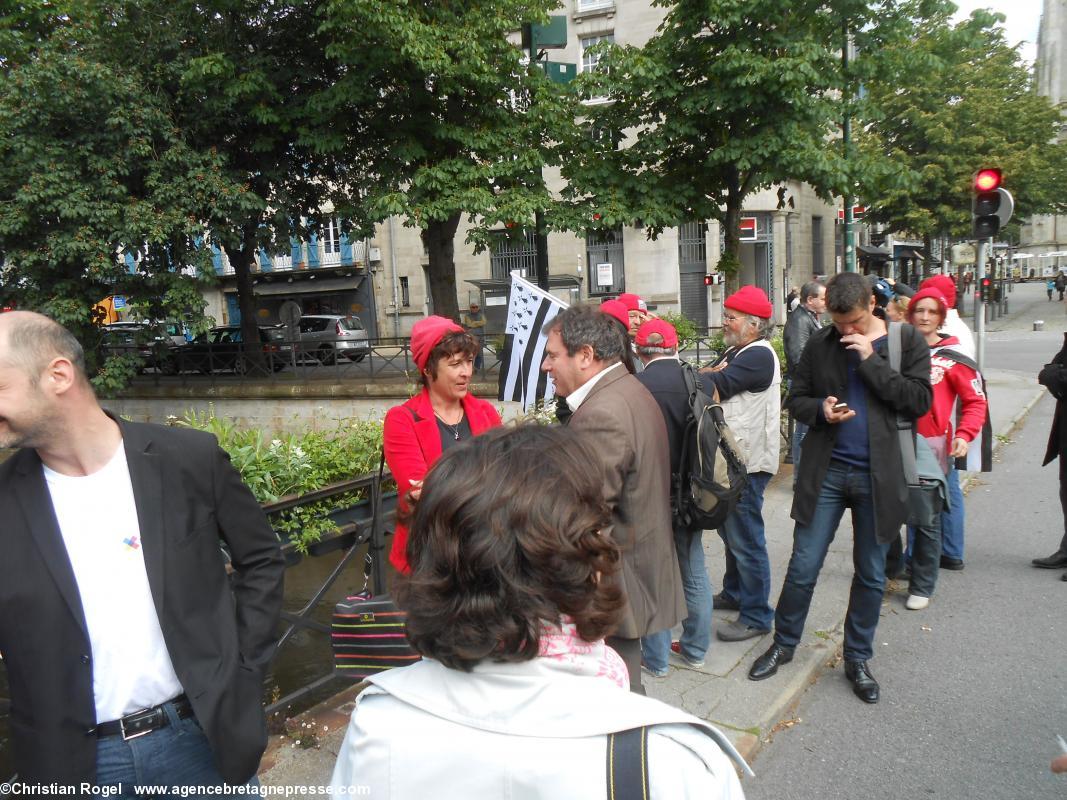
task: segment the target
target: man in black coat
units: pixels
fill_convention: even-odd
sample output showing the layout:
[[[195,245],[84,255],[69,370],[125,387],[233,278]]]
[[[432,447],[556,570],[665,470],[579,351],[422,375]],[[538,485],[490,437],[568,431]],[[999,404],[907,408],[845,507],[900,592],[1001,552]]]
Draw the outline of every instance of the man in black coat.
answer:
[[[776,611],[774,644],[754,663],[748,675],[753,681],[768,678],[791,659],[800,639],[819,571],[846,508],[852,511],[854,574],[846,619],[844,649],[845,673],[861,700],[876,704],[881,692],[868,667],[884,591],[886,551],[908,516],[908,488],[905,482],[897,426],[898,414],[913,421],[928,410],[932,400],[929,348],[923,338],[912,326],[903,326],[900,372],[891,369],[887,351],[887,323],[874,315],[875,300],[867,281],[856,272],[835,275],[827,284],[827,305],[833,324],[811,336],[799,363],[787,403],[792,413],[811,428],[804,440],[800,471],[791,514],[795,522],[793,551]]]
[[[16,770],[27,794],[37,785],[117,787],[130,796],[136,783],[218,794],[222,784],[244,784],[255,777],[267,739],[262,703],[263,676],[275,647],[284,569],[279,543],[260,507],[212,436],[199,431],[125,422],[102,410],[86,377],[81,345],[61,326],[38,313],[16,312],[0,315],[0,448],[19,448],[0,468],[0,647],[10,686],[10,718]],[[234,574],[228,579],[220,544],[228,550]]]
[[[818,282],[812,281],[802,285],[799,295],[799,305],[789,314],[783,334],[783,344],[786,357],[786,376],[790,379],[798,367],[801,355],[810,337],[822,327],[821,318],[826,309],[825,296],[825,286]],[[798,420],[794,423],[794,430],[791,443],[791,455],[795,471],[799,462],[801,445],[809,427]]]
[[[683,665],[696,669],[703,667],[711,639],[713,601],[711,587],[706,569],[701,530],[682,527],[675,518],[672,525],[687,612],[680,641],[672,645],[670,629],[642,637],[642,655],[646,668],[655,675],[665,675],[671,655]],[[642,324],[636,333],[635,340],[638,355],[645,369],[635,376],[652,395],[659,406],[666,423],[672,484],[672,490],[681,470],[681,455],[690,407],[688,393],[677,354],[678,338],[674,327],[661,319],[652,319]]]
[[[1046,452],[1042,465],[1046,465],[1058,457],[1059,463],[1060,499],[1065,521],[1065,533],[1056,552],[1047,557],[1033,559],[1032,564],[1036,567],[1050,569],[1067,568],[1067,334],[1065,334],[1064,346],[1049,364],[1045,365],[1039,374],[1038,382],[1046,387],[1057,400],[1057,404]],[[1061,578],[1067,582],[1067,572]]]

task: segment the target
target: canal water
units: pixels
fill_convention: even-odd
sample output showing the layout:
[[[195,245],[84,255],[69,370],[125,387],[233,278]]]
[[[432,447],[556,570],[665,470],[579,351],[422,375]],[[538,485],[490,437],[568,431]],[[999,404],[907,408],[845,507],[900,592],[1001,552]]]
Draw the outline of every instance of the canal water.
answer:
[[[265,702],[270,703],[332,671],[332,661],[329,636],[320,632],[298,630],[276,656],[266,684]],[[314,596],[345,554],[342,550],[317,557],[307,557],[286,571],[285,610],[297,613]],[[312,619],[329,625],[334,604],[360,590],[363,584],[363,565],[366,548],[362,547],[311,615]],[[15,774],[8,724],[9,714],[7,706],[9,695],[6,669],[0,666],[0,784]],[[289,713],[297,713],[352,684],[339,678],[327,684],[314,695],[302,699]]]

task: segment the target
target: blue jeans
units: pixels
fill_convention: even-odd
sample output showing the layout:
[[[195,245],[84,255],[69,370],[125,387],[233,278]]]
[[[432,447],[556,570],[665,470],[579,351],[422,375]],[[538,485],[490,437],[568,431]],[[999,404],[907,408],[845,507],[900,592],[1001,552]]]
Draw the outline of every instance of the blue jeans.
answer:
[[[718,531],[726,546],[726,567],[723,580],[723,595],[738,602],[740,609],[739,620],[746,625],[765,630],[771,627],[774,611],[769,604],[770,572],[762,510],[765,489],[772,476],[764,471],[748,474],[748,483],[737,506]]]
[[[713,603],[711,585],[707,575],[702,540],[702,531],[690,531],[674,529],[674,538],[680,569],[687,611],[680,643],[682,653],[692,661],[703,661],[710,646]],[[642,653],[645,663],[654,671],[659,672],[667,668],[671,639],[671,629],[642,637]]]
[[[794,545],[775,617],[775,643],[785,647],[796,647],[800,641],[814,588],[828,550],[846,508],[851,508],[854,537],[853,550],[854,573],[845,625],[844,656],[846,660],[869,660],[873,655],[872,642],[879,618],[885,580],[885,561],[888,545],[877,542],[872,486],[870,473],[834,459],[826,474],[809,524],[797,523],[794,530]]]
[[[111,796],[133,798],[135,785],[147,785],[169,787],[219,787],[226,783],[217,772],[208,740],[194,717],[179,719],[171,703],[164,705],[170,724],[146,735],[125,741],[120,734],[99,739],[97,745],[97,775],[96,782],[98,786],[121,787],[121,792]],[[249,786],[259,786],[258,778],[253,777]],[[168,794],[156,796],[180,796]]]
[[[941,516],[942,540],[942,555],[948,558],[963,560],[964,554],[964,529],[965,521],[964,500],[960,486],[958,472],[950,461],[950,468],[947,474],[947,482],[949,502],[949,508],[943,511]]]

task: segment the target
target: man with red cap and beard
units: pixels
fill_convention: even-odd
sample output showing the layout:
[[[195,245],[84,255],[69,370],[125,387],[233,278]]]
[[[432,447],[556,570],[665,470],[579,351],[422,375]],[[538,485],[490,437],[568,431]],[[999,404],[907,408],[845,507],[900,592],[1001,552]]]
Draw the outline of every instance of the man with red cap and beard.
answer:
[[[726,546],[726,566],[721,593],[714,598],[716,608],[740,611],[738,618],[716,632],[722,641],[742,641],[770,632],[774,612],[769,604],[770,572],[762,513],[764,491],[771,478],[778,471],[780,449],[781,371],[777,355],[768,341],[773,331],[772,306],[764,291],[754,286],[744,286],[724,301],[723,330],[727,350],[713,367],[703,371],[714,384],[721,400],[725,418],[741,446],[748,472],[748,483],[737,506],[727,518],[719,532]]]

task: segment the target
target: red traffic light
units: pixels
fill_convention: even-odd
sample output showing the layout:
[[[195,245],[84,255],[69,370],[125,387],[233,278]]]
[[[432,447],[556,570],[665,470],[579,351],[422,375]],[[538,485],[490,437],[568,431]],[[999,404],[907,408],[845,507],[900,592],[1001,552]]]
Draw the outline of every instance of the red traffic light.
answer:
[[[999,188],[1002,181],[1002,173],[1000,169],[992,168],[985,168],[979,170],[974,177],[974,185],[975,191],[982,192],[992,192]]]
[[[707,274],[704,277],[704,285],[709,286],[714,285],[714,279],[713,275]]]

